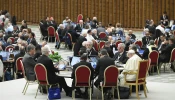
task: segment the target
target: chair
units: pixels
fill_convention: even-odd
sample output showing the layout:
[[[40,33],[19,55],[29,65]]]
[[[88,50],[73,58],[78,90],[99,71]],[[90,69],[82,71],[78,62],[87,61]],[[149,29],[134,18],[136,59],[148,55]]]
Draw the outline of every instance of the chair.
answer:
[[[100,41],[99,44],[99,50],[103,48],[105,46],[105,42],[104,41]]]
[[[122,43],[122,41],[118,40],[117,42],[116,40],[115,46],[116,44],[116,48],[118,48],[118,44]]]
[[[98,52],[99,49],[97,41],[93,41],[93,45],[96,51]]]
[[[49,26],[47,29],[48,33],[48,42],[50,38],[55,37],[55,30],[53,26]]]
[[[145,97],[147,97],[146,88],[147,88],[146,85],[146,79],[148,68],[148,60],[143,60],[145,61],[140,61],[139,63],[137,72],[133,71],[128,72],[124,72],[125,82],[125,84],[130,86],[130,93],[132,93],[132,85],[135,85],[136,87],[136,95],[139,100],[140,98],[139,99],[138,89],[138,85],[142,85],[142,83],[144,87],[144,91]],[[127,81],[126,76],[129,75],[133,75],[136,74],[136,81]]]
[[[13,45],[10,45],[6,47],[5,50],[5,51],[9,51],[10,49],[13,50],[15,49]]]
[[[169,62],[167,63],[164,63],[164,73],[165,71],[166,64],[168,64],[169,67],[167,68],[170,68],[172,63],[175,59],[175,47],[171,52],[171,54]]]
[[[154,66],[158,67],[157,68],[158,76],[159,74],[158,61],[159,55],[158,51],[153,50],[153,51],[149,53],[148,58],[151,59],[151,63],[149,67],[152,68]],[[153,69],[154,71],[154,68]]]
[[[70,40],[70,44],[72,45],[72,52],[74,50],[74,46],[75,44],[76,43],[72,42],[72,37],[70,33],[67,34],[67,35]]]
[[[26,81],[26,83],[22,92],[23,94],[24,92],[24,96],[25,95],[28,88],[28,86],[30,83],[34,83],[34,81],[29,81],[26,76],[25,73],[24,65],[23,64],[22,60],[20,60],[20,64],[22,71],[22,73]]]
[[[15,41],[15,38],[14,37],[10,37],[7,39],[11,39],[12,43],[13,45]]]
[[[112,65],[108,67],[107,67],[104,72],[104,80],[101,86],[101,91],[102,89],[101,93],[102,91],[102,100],[104,100],[103,88],[106,87],[112,87],[113,97],[114,100],[114,89],[117,88],[118,96],[120,100],[120,98],[118,86],[118,79],[119,71],[117,67],[113,65]]]
[[[80,13],[77,17],[77,23],[79,23],[79,20],[83,20],[83,15],[81,14]]]
[[[102,32],[99,33],[99,38],[101,38],[102,39],[107,37],[106,33]]]
[[[141,49],[143,45],[142,41],[138,40],[133,44],[138,45],[140,46]]]
[[[36,78],[38,82],[38,86],[37,91],[35,97],[36,98],[39,88],[39,87],[44,85],[45,87],[46,85],[47,92],[48,94],[48,85],[50,85],[50,87],[53,85],[49,84],[47,76],[47,71],[44,65],[39,63],[35,65],[34,69],[36,76]],[[43,91],[42,90],[42,92],[43,92]]]
[[[20,63],[20,62],[23,58],[24,57],[19,57],[16,61],[16,68],[15,75],[15,79],[17,79],[17,74],[22,72],[22,67]]]
[[[154,40],[154,44],[157,46],[158,46],[159,40],[159,38],[157,38]]]
[[[91,91],[92,93],[91,86],[91,72],[89,68],[90,67],[84,66],[86,65],[82,65],[78,67],[75,71],[75,87],[88,87],[89,89],[90,100],[91,100]],[[72,98],[75,99],[75,90],[73,90],[72,93]]]

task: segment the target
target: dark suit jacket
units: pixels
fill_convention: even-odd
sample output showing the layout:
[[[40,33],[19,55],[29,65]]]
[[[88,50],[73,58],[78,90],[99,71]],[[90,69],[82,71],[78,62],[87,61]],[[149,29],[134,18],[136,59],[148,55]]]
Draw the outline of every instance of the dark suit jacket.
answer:
[[[124,41],[125,46],[126,44],[125,51],[128,51],[129,49],[129,47],[132,43],[132,41]]]
[[[106,49],[109,55],[109,57],[113,58],[114,54],[112,49],[109,47],[105,47],[102,49]]]
[[[47,23],[44,23],[40,22],[40,24],[39,24],[41,32],[43,36],[48,36],[48,34],[47,27],[48,29]]]
[[[113,56],[114,60],[118,59],[119,61],[120,62],[124,64],[126,63],[128,59],[126,51],[125,50],[119,59],[118,58],[118,57],[120,53],[119,52],[115,53],[114,58]]]
[[[33,58],[36,62],[38,59],[42,54],[41,52],[36,52]]]
[[[147,48],[146,47],[149,43],[149,42],[151,39],[151,37],[148,37],[145,36],[142,38],[143,48]],[[148,38],[148,40],[146,39]]]
[[[94,50],[96,49],[93,48],[89,51],[87,51],[89,57],[90,56],[98,55],[98,52]]]
[[[91,73],[91,79],[93,79],[94,70],[92,66],[91,67],[91,63],[84,61],[80,61],[80,62],[76,64],[73,66],[72,75],[71,74],[72,79],[75,79],[75,71],[77,68],[78,67],[81,65],[86,65],[89,69],[90,67]]]
[[[80,35],[78,34],[77,33],[75,30],[69,30],[68,33],[70,33],[72,37],[72,42],[74,42],[75,43]]]
[[[26,74],[27,79],[31,81],[34,81],[36,78],[34,70],[34,68],[36,64],[36,63],[32,57],[33,56],[30,56],[27,52],[24,56],[22,61],[24,65],[24,67]]]
[[[59,72],[60,71],[55,68],[51,59],[45,55],[43,55],[39,57],[37,61],[37,63],[40,63],[44,65],[47,71],[48,82],[51,84],[53,84],[57,83],[56,77],[57,77],[55,73],[55,72]]]
[[[160,20],[168,20],[169,19],[167,15],[166,15],[164,19],[163,14],[160,18]],[[168,25],[168,21],[167,21],[164,23],[162,22],[163,25],[166,26]]]
[[[53,26],[56,32],[57,28],[57,23],[54,21],[49,21],[49,26]]]
[[[150,53],[148,48],[145,48],[145,49],[142,55],[142,59],[148,59],[148,57],[149,53]],[[152,50],[154,50],[158,51],[156,47],[152,47]]]
[[[80,35],[77,41],[74,46],[74,56],[77,56],[79,51],[82,46],[82,44],[84,41],[88,41],[87,40],[85,37],[81,36]]]
[[[103,56],[105,57],[98,59],[97,65],[95,71],[96,75],[98,75],[98,79],[103,80],[104,76],[104,71],[108,66],[113,65],[114,65],[114,59],[111,58],[107,56]]]
[[[131,39],[135,40],[136,38],[137,37],[133,34],[127,34],[129,35]]]
[[[161,58],[165,59],[165,63],[166,62],[170,60],[171,52],[173,49],[174,47],[175,49],[175,44],[170,44],[168,45],[164,48],[162,48],[160,56]]]
[[[84,27],[85,29],[85,25],[84,23],[81,27],[80,24],[77,24],[74,30],[77,32],[81,32]]]
[[[32,38],[29,43],[30,45],[30,43],[34,45],[36,47],[38,44],[35,38]]]

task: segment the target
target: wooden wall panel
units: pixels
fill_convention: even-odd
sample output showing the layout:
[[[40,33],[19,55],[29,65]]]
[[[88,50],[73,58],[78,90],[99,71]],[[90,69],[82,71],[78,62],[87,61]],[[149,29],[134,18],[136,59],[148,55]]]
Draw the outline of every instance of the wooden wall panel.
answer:
[[[175,19],[175,5],[174,7],[175,1],[173,0],[0,0],[0,10],[7,10],[12,14],[10,15],[15,16],[17,17],[17,21],[20,22],[24,19],[25,20],[32,23],[39,23],[40,20],[45,18],[47,16],[51,17],[52,16],[58,23],[62,23],[66,16],[70,17],[70,19],[74,22],[78,21],[77,20],[77,15],[79,14],[83,14],[84,18],[85,21],[88,16],[92,19],[93,16],[95,16],[99,19],[97,20],[103,23],[102,24],[106,26],[108,23],[112,23],[114,26],[117,22],[121,22],[122,26],[127,28],[131,27],[136,28],[143,28],[145,25],[145,20],[148,19],[153,19],[156,25],[158,23],[163,12],[163,11],[167,11],[167,13],[170,19]]]

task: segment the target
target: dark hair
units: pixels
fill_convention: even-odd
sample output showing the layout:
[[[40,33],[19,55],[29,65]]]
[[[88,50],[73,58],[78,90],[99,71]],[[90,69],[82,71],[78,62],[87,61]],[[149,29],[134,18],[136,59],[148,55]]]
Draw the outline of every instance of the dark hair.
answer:
[[[100,52],[101,55],[108,55],[107,50],[106,49],[102,49]]]
[[[29,33],[33,36],[31,37],[35,37],[35,34],[33,32]]]
[[[39,45],[38,44],[35,48],[36,51],[41,51],[41,46]]]
[[[90,33],[91,31],[92,30],[88,30],[87,33]]]
[[[133,44],[130,45],[130,46],[132,50],[135,50],[133,51],[137,52],[137,45]]]
[[[80,59],[84,61],[88,60],[87,59],[87,54],[85,53],[81,55]]]

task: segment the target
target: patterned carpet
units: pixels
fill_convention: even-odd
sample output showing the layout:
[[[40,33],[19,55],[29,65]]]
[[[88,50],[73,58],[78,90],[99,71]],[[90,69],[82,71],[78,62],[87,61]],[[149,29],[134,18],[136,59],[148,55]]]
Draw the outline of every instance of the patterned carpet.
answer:
[[[157,75],[157,73],[154,73],[154,75],[151,75],[147,77],[147,82],[150,82],[148,81],[153,82],[168,83],[175,83],[175,73],[171,71],[170,73],[170,71],[166,71],[164,74],[163,70],[160,75]],[[68,55],[69,56],[72,56],[73,54],[73,52],[69,50],[62,48],[58,49],[60,50],[55,49],[55,43],[48,43],[51,49],[52,50],[59,53],[62,57],[63,59],[67,60]],[[40,41],[40,35],[41,37],[38,27],[35,25],[29,25],[28,27],[32,29],[32,30],[36,35],[36,40],[39,42],[37,43],[42,43],[42,41]],[[137,31],[139,32],[134,32],[134,33],[139,41],[140,39],[141,41],[142,35],[143,37],[142,33],[142,32]]]

